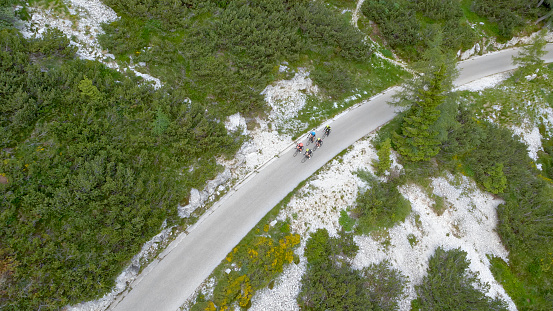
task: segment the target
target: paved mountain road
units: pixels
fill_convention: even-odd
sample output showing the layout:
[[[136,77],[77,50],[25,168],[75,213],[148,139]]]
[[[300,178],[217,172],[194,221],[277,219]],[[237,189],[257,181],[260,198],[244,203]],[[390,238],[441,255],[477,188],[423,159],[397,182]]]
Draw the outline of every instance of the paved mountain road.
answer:
[[[299,184],[340,152],[395,116],[394,108],[386,104],[398,88],[391,88],[361,105],[338,116],[331,122],[332,132],[320,149],[316,151],[311,159],[302,164],[300,156],[292,157],[293,151],[292,146],[261,168],[257,174],[251,176],[233,189],[217,203],[190,229],[188,234],[182,234],[174,240],[160,256],[142,272],[140,276],[131,284],[131,290],[123,293],[111,306],[109,310],[124,311],[176,311],[232,249],[261,219],[270,210]],[[460,85],[497,73],[514,69],[510,58],[517,53],[517,49],[509,49],[461,62],[459,66],[461,73],[455,84]],[[547,44],[548,53],[545,58],[547,62],[553,62],[553,44]]]

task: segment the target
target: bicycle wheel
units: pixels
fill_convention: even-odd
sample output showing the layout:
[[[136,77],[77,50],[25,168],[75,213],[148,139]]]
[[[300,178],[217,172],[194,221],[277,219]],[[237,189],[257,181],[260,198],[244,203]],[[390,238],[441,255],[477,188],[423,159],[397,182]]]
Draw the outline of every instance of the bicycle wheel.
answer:
[[[299,152],[299,151],[300,150],[296,149],[293,155],[293,157],[296,157]]]
[[[303,162],[307,161],[308,157],[304,155],[304,156],[301,161],[301,163],[305,163]]]

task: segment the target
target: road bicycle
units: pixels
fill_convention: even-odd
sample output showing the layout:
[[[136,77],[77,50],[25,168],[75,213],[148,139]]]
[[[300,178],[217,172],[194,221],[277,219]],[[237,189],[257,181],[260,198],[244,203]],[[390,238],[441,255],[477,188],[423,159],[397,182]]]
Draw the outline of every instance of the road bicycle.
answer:
[[[322,138],[323,140],[324,138],[329,136],[331,131],[330,129],[325,128],[324,131]]]
[[[303,159],[302,157],[302,161],[301,162],[303,163],[308,160],[314,155],[310,154],[312,155],[307,155],[309,154],[305,153]]]
[[[315,143],[315,147],[313,148],[313,152],[314,151],[321,147],[322,145],[322,141],[316,141]]]
[[[296,146],[296,149],[293,155],[295,157],[300,153],[304,152],[303,151],[303,148],[301,147]]]
[[[309,144],[314,142],[315,140],[315,136],[314,136],[310,134],[308,134],[307,141],[306,145],[310,145]]]

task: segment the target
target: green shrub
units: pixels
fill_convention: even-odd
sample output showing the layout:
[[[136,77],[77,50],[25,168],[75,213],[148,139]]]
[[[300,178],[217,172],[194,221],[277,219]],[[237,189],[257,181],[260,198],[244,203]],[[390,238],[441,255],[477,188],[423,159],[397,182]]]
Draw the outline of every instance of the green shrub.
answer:
[[[348,214],[346,210],[341,210],[340,213],[339,223],[342,227],[342,230],[348,232],[352,230],[355,224],[355,220],[351,218]]]
[[[537,18],[537,14],[542,9],[534,5],[529,2],[510,0],[499,2],[491,0],[474,0],[471,9],[477,14],[486,17],[492,22],[497,23],[500,37],[509,38],[513,36],[516,30],[524,25],[524,19],[528,18],[532,19]]]
[[[395,48],[403,46],[415,46],[419,40],[420,24],[415,15],[409,2],[405,0],[392,1],[378,0],[368,0],[363,3],[362,11],[365,16],[379,25],[379,30],[389,45]]]
[[[391,139],[387,138],[380,146],[380,147],[377,152],[378,160],[375,165],[376,169],[377,175],[382,176],[389,168],[390,170],[391,162],[391,157],[390,159],[391,151]]]
[[[492,193],[497,194],[502,192],[506,187],[507,181],[504,175],[503,170],[503,164],[499,163],[491,167],[484,176],[482,183],[485,189]]]
[[[8,5],[4,3],[0,4],[0,31],[13,27],[13,25],[16,20],[13,8],[8,6],[6,6]]]
[[[300,308],[306,310],[373,310],[369,292],[364,285],[364,279],[352,269],[346,265],[341,266],[331,265],[320,266],[312,264],[302,278],[302,284],[301,291],[297,298]]]
[[[298,303],[302,309],[313,310],[326,310],[330,309],[335,310],[371,310],[372,306],[370,300],[369,293],[364,285],[362,277],[352,269],[349,266],[345,260],[341,260],[337,261],[339,253],[335,251],[342,240],[335,238],[330,238],[326,229],[319,229],[311,234],[306,244],[305,252],[308,262],[307,272],[303,275],[301,291],[297,298]],[[354,256],[354,253],[349,255]]]
[[[341,98],[343,94],[353,89],[354,87],[354,78],[353,74],[344,69],[339,65],[333,62],[325,62],[320,66],[315,68],[310,75],[315,83],[319,86],[322,87],[326,94],[332,98]]]
[[[370,300],[376,310],[388,310],[390,311],[399,309],[399,301],[406,296],[405,287],[408,280],[399,270],[393,269],[388,261],[383,261],[377,264],[372,264],[362,270],[362,275],[365,279],[365,285],[369,292]]]
[[[394,225],[396,222],[404,220],[411,210],[409,202],[401,195],[397,189],[398,184],[393,181],[385,183],[379,182],[374,178],[364,180],[369,184],[369,188],[363,193],[359,194],[356,202],[356,206],[352,209],[352,213],[357,220],[356,232],[367,234],[371,231],[380,228],[388,228]]]
[[[469,262],[466,257],[466,252],[459,249],[446,251],[439,247],[430,259],[427,274],[423,279],[421,284],[416,286],[417,298],[417,303],[420,310],[507,310],[506,303],[498,299],[493,299],[485,295],[483,291],[487,291],[489,284],[480,282],[476,274],[469,269]]]
[[[71,59],[75,49],[66,46],[70,42],[57,31],[47,32],[44,38],[27,40],[14,30],[1,30],[0,35],[0,85],[4,86],[0,100],[0,171],[10,182],[0,185],[0,224],[0,255],[0,261],[10,262],[10,276],[0,289],[0,308],[6,310],[59,309],[66,305],[100,297],[112,287],[115,278],[145,241],[158,233],[165,219],[169,226],[181,224],[175,208],[192,187],[199,187],[217,174],[216,156],[233,154],[241,141],[228,135],[223,125],[207,112],[205,105],[183,103],[183,93],[169,89],[157,91],[147,86],[140,86],[136,77],[124,75],[95,62]],[[151,130],[159,107],[170,123],[156,137]]]
[[[318,230],[310,234],[310,238],[307,241],[304,254],[308,262],[317,265],[325,263],[329,260],[331,255],[332,249],[331,245],[329,241],[330,237],[327,230],[319,229]]]
[[[305,253],[308,260],[307,271],[303,276],[301,291],[297,299],[300,309],[312,310],[396,310],[399,300],[403,296],[406,279],[399,271],[391,268],[388,262],[372,265],[359,272],[349,266],[350,258],[354,257],[358,249],[357,245],[353,241],[353,235],[341,233],[339,238],[330,238],[326,229],[319,229],[315,232],[310,234],[310,237],[306,244]]]
[[[145,2],[131,0],[122,2],[107,1],[119,12],[124,13],[122,19],[104,27],[106,34],[100,38],[101,44],[119,57],[127,60],[131,55],[136,62],[148,62],[150,74],[163,77],[171,85],[185,89],[192,100],[210,104],[213,113],[222,118],[238,111],[245,113],[258,113],[266,108],[260,93],[278,74],[278,66],[281,61],[297,62],[304,58],[305,54],[314,54],[315,59],[332,63],[330,72],[320,71],[315,74],[323,84],[327,82],[329,94],[338,95],[345,90],[351,90],[354,73],[348,72],[339,60],[350,62],[364,62],[370,60],[371,50],[363,41],[364,37],[338,12],[320,2],[302,1],[293,3],[274,0],[253,2],[244,0],[220,1],[188,1],[183,5],[173,1]],[[179,5],[179,9],[174,9],[174,5]]]
[[[414,0],[414,5],[418,12],[420,12],[426,17],[433,20],[441,20],[445,21],[450,20],[456,20],[462,17],[463,13],[461,8],[459,4],[459,0]]]

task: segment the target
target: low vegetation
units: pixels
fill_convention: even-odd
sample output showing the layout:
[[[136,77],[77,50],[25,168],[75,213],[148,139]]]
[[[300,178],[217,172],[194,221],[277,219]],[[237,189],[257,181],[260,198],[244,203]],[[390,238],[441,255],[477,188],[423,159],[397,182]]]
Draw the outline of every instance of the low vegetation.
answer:
[[[509,39],[524,28],[527,21],[535,21],[540,17],[548,12],[547,4],[539,7],[536,3],[512,0],[499,2],[491,0],[419,0],[415,1],[401,0],[390,1],[382,0],[368,0],[363,3],[362,12],[368,19],[376,23],[376,26],[369,30],[374,35],[380,35],[387,45],[394,49],[400,56],[410,59],[417,59],[428,47],[421,38],[432,37],[437,26],[444,35],[443,47],[448,50],[454,52],[471,48],[483,35],[487,37],[496,37],[501,41]]]
[[[3,1],[0,7],[0,278],[0,310],[57,310],[66,305],[99,297],[112,287],[115,277],[142,245],[163,227],[184,224],[176,215],[177,203],[186,201],[190,188],[200,186],[219,171],[214,158],[234,154],[242,140],[227,133],[221,120],[236,112],[257,116],[267,111],[260,93],[272,81],[292,77],[278,68],[286,62],[290,68],[307,67],[315,84],[321,87],[321,96],[311,98],[298,117],[310,127],[354,103],[348,96],[367,97],[399,82],[406,73],[377,56],[361,34],[337,8],[353,8],[355,1],[293,1],[105,0],[122,18],[105,26],[100,42],[122,63],[146,64],[141,70],[164,79],[166,87],[156,91],[133,76],[122,75],[95,62],[78,60],[68,39],[57,30],[47,30],[42,39],[26,39],[12,26],[17,17],[12,8],[19,1]],[[537,123],[539,114],[525,104],[538,98],[552,106],[551,69],[536,61],[540,47],[517,59],[522,68],[499,91],[448,94],[454,74],[444,55],[473,46],[482,32],[504,41],[548,14],[552,2],[529,3],[517,1],[457,0],[365,0],[362,13],[377,24],[366,28],[406,60],[440,60],[410,86],[417,96],[399,98],[412,107],[383,129],[377,140],[381,159],[376,165],[380,176],[388,170],[390,147],[399,152],[406,174],[381,183],[367,172],[358,172],[368,185],[349,212],[342,211],[340,220],[343,230],[336,239],[320,229],[312,233],[304,248],[308,266],[297,301],[300,308],[312,310],[395,310],[404,294],[405,277],[385,261],[357,272],[349,265],[357,250],[352,234],[367,234],[376,229],[390,227],[410,214],[410,206],[396,188],[407,181],[420,181],[443,170],[463,173],[506,202],[498,207],[498,232],[509,251],[509,264],[492,257],[492,271],[521,310],[547,310],[553,305],[553,222],[550,214],[553,204],[553,137],[544,124],[540,125],[544,149],[538,154],[542,172],[528,156],[526,146],[501,125],[517,124],[520,113]],[[222,310],[233,307],[248,308],[255,291],[270,286],[285,267],[300,260],[294,252],[300,244],[300,235],[291,232],[285,220],[272,225],[265,220],[234,249],[215,272],[216,284],[212,296],[199,295],[191,310]],[[505,309],[504,302],[484,296],[485,287],[469,269],[465,251],[437,249],[429,264],[428,274],[418,287],[413,309]],[[497,125],[484,120],[495,109]]]
[[[301,309],[313,310],[395,310],[398,306],[398,300],[403,296],[404,286],[406,279],[399,271],[394,269],[386,262],[370,266],[361,271],[357,271],[351,268],[347,259],[354,257],[358,249],[357,245],[353,242],[352,235],[342,233],[339,238],[331,238],[325,229],[319,229],[310,235],[305,248],[305,255],[307,259],[307,271],[302,278],[302,288],[297,300]]]
[[[380,182],[368,172],[361,172],[357,174],[368,184],[368,189],[359,194],[355,205],[351,211],[352,215],[356,220],[355,232],[359,234],[367,234],[372,231],[383,228],[390,228],[396,223],[405,219],[411,211],[410,203],[400,194],[397,188],[399,184],[397,180],[394,179],[387,182]]]
[[[372,62],[372,49],[363,41],[363,34],[351,26],[346,18],[322,2],[302,1],[282,1],[276,0],[253,2],[241,0],[223,1],[169,1],[158,3],[143,3],[135,0],[117,1],[107,0],[106,4],[113,7],[123,18],[104,27],[106,34],[99,39],[102,45],[117,55],[121,61],[147,62],[149,72],[155,76],[163,77],[170,84],[186,90],[192,100],[214,104],[211,108],[225,116],[236,112],[255,113],[265,109],[260,92],[275,79],[286,77],[284,73],[279,72],[279,65],[285,60],[294,66],[314,67],[312,79],[321,86],[327,95],[335,97],[358,86],[354,84],[360,75],[364,76],[373,71],[369,66],[364,65],[361,72],[353,69],[357,66]]]
[[[181,224],[175,212],[179,201],[185,200],[191,188],[200,186],[219,171],[214,156],[232,155],[241,141],[228,135],[224,127],[200,103],[185,104],[183,92],[168,89],[157,91],[140,84],[137,78],[123,75],[94,62],[74,59],[75,48],[69,46],[69,40],[57,30],[47,31],[42,39],[25,40],[15,29],[0,30],[0,89],[0,172],[3,178],[0,189],[0,309],[8,310],[58,309],[65,305],[101,296],[113,286],[114,280],[143,243],[159,232],[164,220],[168,226]]]
[[[506,303],[498,299],[492,299],[484,294],[490,286],[481,282],[478,278],[477,274],[473,272],[468,268],[470,263],[467,257],[467,253],[459,249],[455,249],[447,251],[439,247],[429,261],[427,274],[423,279],[421,284],[416,286],[416,290],[418,298],[412,301],[412,310],[507,310]]]

